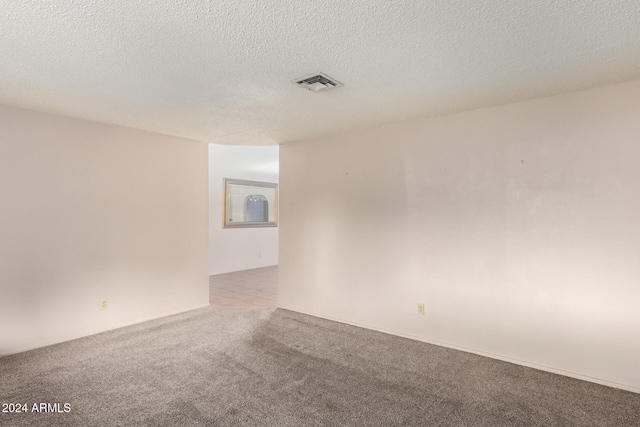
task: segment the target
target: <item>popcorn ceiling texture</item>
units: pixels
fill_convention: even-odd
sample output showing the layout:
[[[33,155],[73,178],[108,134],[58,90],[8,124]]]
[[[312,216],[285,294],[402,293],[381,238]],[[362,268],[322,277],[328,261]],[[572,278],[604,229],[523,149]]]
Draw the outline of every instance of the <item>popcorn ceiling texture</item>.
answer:
[[[471,0],[414,2],[373,0],[295,2],[272,0],[195,1],[85,0],[0,1],[0,103],[212,142],[234,144],[268,144],[283,143],[404,120],[502,104],[640,78],[640,3],[634,0],[606,1],[543,1]],[[292,79],[321,71],[344,83],[345,87],[322,93],[309,93],[289,83]]]

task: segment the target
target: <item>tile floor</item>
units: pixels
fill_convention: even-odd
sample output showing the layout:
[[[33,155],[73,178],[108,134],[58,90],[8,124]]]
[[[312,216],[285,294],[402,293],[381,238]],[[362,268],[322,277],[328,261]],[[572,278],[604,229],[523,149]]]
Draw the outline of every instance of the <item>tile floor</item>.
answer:
[[[224,306],[244,306],[277,307],[278,266],[273,266],[242,271],[210,276],[209,280],[210,288],[210,304]]]

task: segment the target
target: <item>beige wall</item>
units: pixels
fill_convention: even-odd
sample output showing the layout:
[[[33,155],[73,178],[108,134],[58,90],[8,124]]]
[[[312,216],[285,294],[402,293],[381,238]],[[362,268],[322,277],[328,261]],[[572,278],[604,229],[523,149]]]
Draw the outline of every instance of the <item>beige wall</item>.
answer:
[[[0,106],[0,355],[9,354],[207,305],[208,301],[208,229],[207,144],[171,137]],[[104,297],[109,300],[109,309],[101,310],[99,304]]]
[[[280,277],[279,302],[282,307],[488,355],[640,392],[640,339],[640,127],[640,80],[620,85],[432,119],[405,123],[319,140],[280,146]],[[417,315],[417,303],[425,303],[426,315]]]

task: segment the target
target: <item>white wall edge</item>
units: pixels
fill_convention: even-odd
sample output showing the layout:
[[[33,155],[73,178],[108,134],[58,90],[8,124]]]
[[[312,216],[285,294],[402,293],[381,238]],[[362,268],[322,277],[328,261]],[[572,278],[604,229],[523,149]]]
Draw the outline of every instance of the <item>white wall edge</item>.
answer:
[[[43,348],[76,340],[96,335],[107,332],[114,331],[119,329],[141,324],[150,321],[188,312],[210,306],[210,304],[196,306],[182,310],[174,311],[161,315],[142,318],[129,323],[125,323],[116,326],[98,330],[92,333],[80,335],[73,338],[62,341],[57,341],[35,347],[24,347],[8,353],[0,353],[0,358]]]
[[[613,382],[568,371],[561,370],[520,360],[502,356],[495,354],[433,340],[426,339],[422,337],[390,330],[375,327],[368,325],[337,318],[278,304],[278,308],[292,311],[320,318],[363,328],[426,343],[474,354],[519,365],[569,377],[635,393],[640,394],[640,388],[629,385]]]

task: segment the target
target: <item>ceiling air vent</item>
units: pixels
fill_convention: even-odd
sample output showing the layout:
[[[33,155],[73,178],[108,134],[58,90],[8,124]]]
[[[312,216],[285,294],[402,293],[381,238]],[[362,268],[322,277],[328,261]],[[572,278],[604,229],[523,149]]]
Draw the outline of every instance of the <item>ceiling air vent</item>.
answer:
[[[320,73],[293,80],[292,82],[304,88],[314,92],[330,89],[338,87],[343,86],[343,84],[328,76]]]

